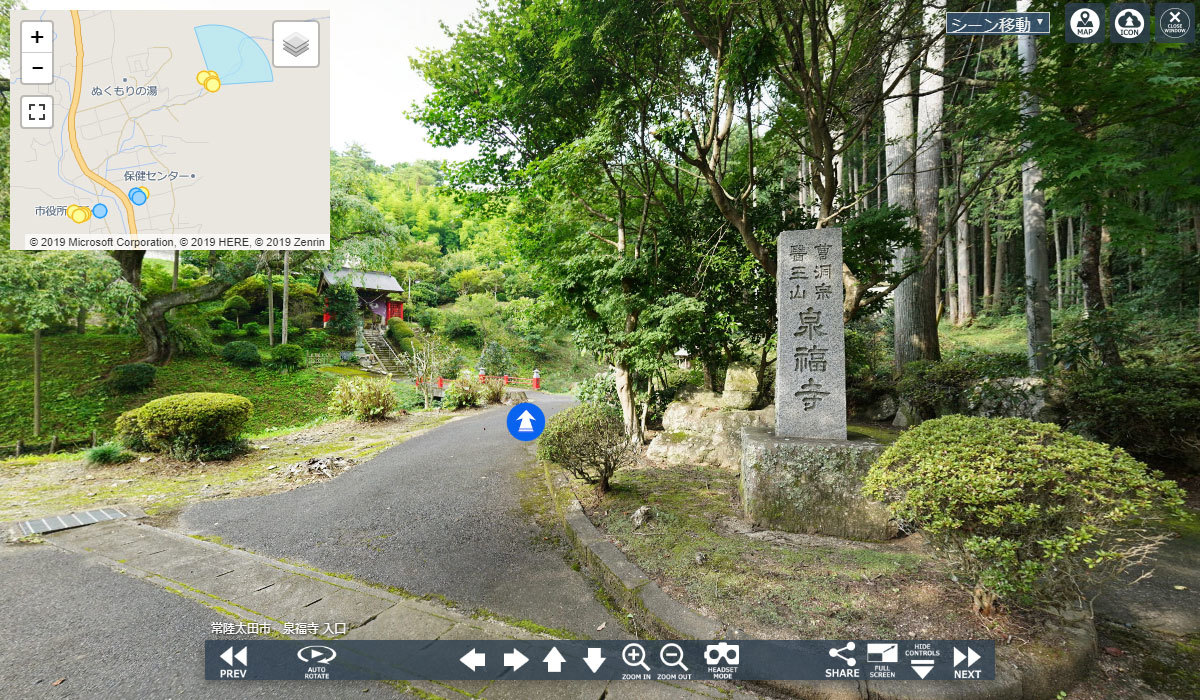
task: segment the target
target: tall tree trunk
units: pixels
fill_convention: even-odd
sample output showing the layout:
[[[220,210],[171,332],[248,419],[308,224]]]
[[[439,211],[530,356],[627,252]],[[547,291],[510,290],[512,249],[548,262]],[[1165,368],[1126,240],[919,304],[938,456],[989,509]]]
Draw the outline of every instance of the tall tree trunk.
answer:
[[[282,290],[281,333],[281,344],[288,344],[289,306],[290,272],[290,250],[285,250],[283,256],[283,286]]]
[[[1050,364],[1051,318],[1048,286],[1049,282],[1044,193],[1040,187],[1041,169],[1031,157],[1023,164],[1022,175],[1025,262],[1025,299],[1027,330],[1027,351],[1030,369],[1036,371],[1046,370]],[[1018,35],[1017,41],[1022,73],[1029,75],[1035,70],[1037,63],[1037,51],[1034,37],[1030,35]],[[1025,93],[1021,108],[1022,116],[1027,119],[1036,117],[1041,109],[1033,94]],[[1031,0],[1018,0],[1017,11],[1027,11]]]
[[[1066,223],[1067,249],[1066,251],[1067,259],[1075,259],[1077,254],[1076,252],[1073,217],[1068,217]],[[1072,276],[1068,278],[1068,303],[1072,305],[1079,303],[1077,292],[1077,276]]]
[[[887,164],[888,206],[916,209],[918,221],[909,222],[922,228],[922,246],[927,239],[936,242],[938,163],[940,159],[941,77],[926,73],[920,77],[923,87],[929,81],[938,81],[939,89],[921,101],[920,114],[922,142],[914,163],[914,107],[908,76],[904,74],[912,47],[907,41],[897,44],[887,58],[885,85],[895,84],[898,96],[887,96],[883,106]],[[936,269],[928,265],[899,284],[893,293],[895,366],[898,373],[910,362],[923,359],[938,359],[939,353],[936,323]],[[918,249],[906,246],[896,250],[893,261],[894,269],[899,273],[921,263]],[[932,187],[932,235],[926,227],[926,211],[929,207],[926,189]],[[919,172],[930,158],[933,163],[932,186],[928,175]],[[928,59],[931,63],[941,61],[941,53],[931,49]]]
[[[956,155],[956,230],[957,306],[957,325],[968,325],[974,318],[971,277],[971,260],[972,256],[967,206],[962,194],[962,184],[964,155],[961,149]]]
[[[1096,221],[1097,217],[1088,217],[1085,206],[1085,222],[1080,230],[1081,245],[1078,275],[1082,284],[1085,312],[1089,319],[1101,320],[1108,311],[1101,285],[1101,225]],[[1113,339],[1104,333],[1093,333],[1093,344],[1105,366],[1117,366],[1122,363],[1119,351]]]
[[[619,361],[614,364],[614,375],[618,397],[625,425],[626,433],[633,444],[640,444],[641,438],[636,412],[632,379],[630,368],[623,361]]]
[[[983,281],[982,304],[984,313],[992,313],[993,284],[992,275],[992,247],[990,223],[990,207],[985,207],[982,234],[982,263],[983,269],[982,273]]]
[[[1114,304],[1112,270],[1111,235],[1106,221],[1100,225],[1100,254],[1099,264],[1100,288],[1106,305],[1110,306]]]
[[[266,276],[268,315],[268,326],[269,346],[273,347],[275,343],[275,312],[274,303],[273,270],[269,254],[267,257]]]
[[[180,250],[175,250],[173,253],[173,267],[172,284],[171,289],[173,291],[178,289],[179,274],[180,254]]]
[[[1062,273],[1062,249],[1058,226],[1057,211],[1052,211],[1052,224],[1051,228],[1054,239],[1055,261],[1056,290],[1057,294],[1057,309],[1061,313],[1064,307],[1064,281]]]
[[[1200,261],[1200,205],[1193,204],[1192,209],[1193,225],[1194,231],[1197,257]],[[1200,332],[1200,289],[1198,289],[1198,306],[1197,329]]]
[[[42,348],[42,329],[36,329],[33,333],[34,338],[33,347],[33,434],[35,438],[40,436],[41,422],[41,370]]]
[[[957,282],[957,237],[948,235],[945,239],[944,244],[945,272],[944,276],[945,284],[945,302],[947,319],[952,325],[959,326],[959,316]]]
[[[993,307],[998,315],[1004,315],[1008,309],[1005,296],[1006,289],[1007,261],[1007,238],[1001,230],[997,233],[996,246],[996,253],[995,274],[993,292]]]

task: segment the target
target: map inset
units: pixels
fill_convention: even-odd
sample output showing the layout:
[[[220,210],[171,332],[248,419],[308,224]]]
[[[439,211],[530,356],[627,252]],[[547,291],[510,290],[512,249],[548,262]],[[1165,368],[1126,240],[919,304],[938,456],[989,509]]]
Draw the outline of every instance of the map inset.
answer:
[[[15,11],[12,18],[11,249],[327,249],[329,229],[329,15],[318,11]]]

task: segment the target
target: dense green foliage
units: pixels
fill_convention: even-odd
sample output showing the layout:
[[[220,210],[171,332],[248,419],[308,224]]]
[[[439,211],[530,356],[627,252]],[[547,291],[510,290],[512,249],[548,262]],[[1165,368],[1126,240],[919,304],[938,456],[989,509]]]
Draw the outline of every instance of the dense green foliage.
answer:
[[[230,363],[240,367],[247,368],[255,367],[261,364],[261,357],[259,353],[258,346],[248,341],[234,341],[225,345],[221,353],[223,359]]]
[[[305,365],[306,357],[305,349],[298,345],[290,343],[277,345],[271,349],[271,360],[273,365],[280,368],[291,370],[297,369]]]
[[[355,377],[341,379],[330,393],[328,407],[331,413],[350,416],[360,421],[382,420],[388,417],[398,406],[395,384],[390,379],[378,378]]]
[[[1057,426],[1020,419],[990,419],[954,415],[928,421],[902,434],[872,467],[863,485],[866,496],[885,501],[906,530],[924,532],[934,546],[950,560],[960,578],[977,587],[977,604],[990,612],[994,596],[1018,604],[1045,603],[1057,605],[1095,593],[1089,587],[1143,561],[1161,542],[1152,529],[1163,519],[1179,513],[1183,491],[1122,451],[1064,431]]]
[[[157,368],[153,365],[145,363],[130,363],[114,367],[107,383],[110,390],[116,393],[127,394],[140,392],[152,386],[157,373]]]
[[[1121,447],[1142,458],[1200,471],[1200,365],[1097,368],[1065,373],[1059,377],[1066,423],[1071,429]]]
[[[613,474],[619,469],[633,464],[637,457],[637,451],[626,436],[619,410],[601,404],[583,403],[567,409],[551,417],[538,441],[538,458],[557,464],[587,483],[596,485],[600,492],[608,492]]]
[[[151,401],[119,418],[117,428],[119,436],[132,448],[132,443],[143,443],[152,449],[168,453],[179,459],[227,459],[237,454],[245,446],[241,436],[253,412],[252,403],[246,398],[229,394],[209,392],[178,394]]]
[[[1024,355],[993,353],[961,353],[948,355],[940,362],[917,361],[907,366],[897,385],[899,396],[906,401],[924,417],[928,418],[947,413],[964,412],[967,408],[968,390],[982,380],[989,378],[1023,376],[1028,373]]]
[[[326,293],[327,310],[331,318],[325,328],[332,334],[342,336],[351,336],[355,334],[360,321],[357,293],[348,283],[344,282],[327,288]]]
[[[249,322],[242,325],[242,331],[247,338],[255,338],[262,334],[262,326],[256,322]]]
[[[136,458],[136,455],[128,451],[120,444],[107,443],[90,449],[85,454],[85,459],[89,464],[100,465],[122,464],[131,461]]]
[[[442,407],[452,410],[458,410],[464,408],[469,408],[479,405],[481,399],[482,387],[477,379],[464,378],[452,380],[445,388],[444,395],[442,401]]]

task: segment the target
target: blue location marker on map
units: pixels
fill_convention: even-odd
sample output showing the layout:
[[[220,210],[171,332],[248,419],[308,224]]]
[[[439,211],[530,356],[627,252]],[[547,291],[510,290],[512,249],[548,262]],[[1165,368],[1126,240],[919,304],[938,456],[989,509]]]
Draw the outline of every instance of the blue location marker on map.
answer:
[[[108,209],[106,205],[102,203],[96,203],[92,208],[92,213],[95,218],[100,219],[105,218],[108,212]]]
[[[508,413],[506,421],[508,430],[513,437],[521,441],[532,441],[538,438],[545,429],[546,421],[543,411],[533,403],[518,403],[512,407]]]
[[[140,187],[134,187],[129,190],[128,195],[132,204],[139,206],[145,204],[148,198],[147,194],[144,188]]]

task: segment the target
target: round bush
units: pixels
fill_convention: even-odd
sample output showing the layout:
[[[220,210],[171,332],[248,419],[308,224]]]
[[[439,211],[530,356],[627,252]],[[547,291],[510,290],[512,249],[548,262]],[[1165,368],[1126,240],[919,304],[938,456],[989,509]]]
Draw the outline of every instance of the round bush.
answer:
[[[236,333],[237,325],[231,321],[221,321],[218,325],[218,334],[223,337],[231,337]]]
[[[139,423],[137,414],[140,409],[133,409],[119,415],[115,422],[114,431],[116,439],[126,448],[136,451],[146,451],[151,448]]]
[[[104,465],[125,463],[134,459],[135,455],[125,450],[122,445],[109,443],[92,448],[86,452],[86,461],[91,464]]]
[[[637,452],[625,434],[621,413],[605,405],[584,402],[561,412],[550,419],[538,442],[538,458],[557,464],[588,483],[596,485],[601,493],[609,490],[611,477],[618,469],[635,463]]]
[[[305,351],[298,345],[289,343],[275,346],[271,351],[272,361],[275,365],[282,368],[293,369],[299,368],[304,364],[306,357]]]
[[[253,367],[261,365],[261,358],[257,346],[249,341],[234,341],[225,345],[222,351],[222,357],[227,361],[241,367]]]
[[[246,337],[257,337],[261,335],[262,329],[260,324],[256,322],[246,322],[242,327]]]
[[[107,384],[112,392],[123,394],[135,393],[149,388],[155,380],[157,368],[153,364],[143,363],[129,363],[131,364],[120,365],[114,368]]]
[[[240,436],[252,413],[252,403],[244,397],[221,393],[184,393],[161,398],[147,403],[135,411],[137,423],[146,442],[152,449],[170,452],[177,457],[185,459],[231,456],[235,447],[241,444]]]
[[[989,614],[997,597],[1023,605],[1042,603],[1057,606],[1086,595],[1083,590],[1145,560],[1165,538],[1152,530],[1157,521],[1179,514],[1183,491],[1121,450],[1064,431],[1057,426],[1018,418],[984,418],[953,415],[925,422],[901,435],[871,468],[863,488],[865,496],[886,502],[904,529],[923,531],[937,550],[949,560],[960,578],[975,585],[977,606]]]
[[[387,325],[387,335],[391,341],[398,343],[404,339],[413,337],[414,333],[407,323],[399,318],[393,318],[388,320]]]

